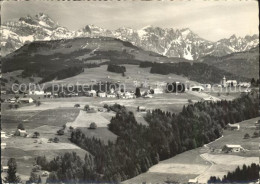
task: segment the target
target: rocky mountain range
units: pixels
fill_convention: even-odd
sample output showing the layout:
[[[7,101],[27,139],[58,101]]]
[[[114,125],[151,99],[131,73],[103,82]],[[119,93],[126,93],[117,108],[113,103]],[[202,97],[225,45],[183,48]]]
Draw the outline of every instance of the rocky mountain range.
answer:
[[[93,25],[88,25],[81,29],[76,31],[71,31],[60,25],[49,17],[48,15],[41,13],[33,17],[29,16],[25,17],[21,17],[18,21],[11,21],[3,23],[1,27],[1,52],[3,56],[16,50],[28,42],[43,40],[47,40],[70,39],[78,37],[95,37],[104,36],[116,38],[126,41],[128,41],[135,45],[144,49],[152,51],[168,57],[178,57],[190,60],[197,60],[197,59],[207,55],[222,56],[232,53],[246,51],[257,46],[259,43],[259,35],[246,36],[243,38],[233,35],[229,38],[222,39],[216,42],[209,41],[202,38],[187,28],[183,29],[161,28],[160,27],[150,26],[145,27],[139,30],[123,27],[116,30],[109,30]]]

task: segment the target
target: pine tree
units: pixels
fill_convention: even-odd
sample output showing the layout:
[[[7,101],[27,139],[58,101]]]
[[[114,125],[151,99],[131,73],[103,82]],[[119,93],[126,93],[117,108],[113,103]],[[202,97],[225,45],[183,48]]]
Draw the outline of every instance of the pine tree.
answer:
[[[7,176],[5,178],[5,182],[8,183],[21,183],[21,181],[20,177],[16,175],[17,168],[17,164],[15,158],[11,158],[9,159],[7,164],[9,168],[8,167]]]

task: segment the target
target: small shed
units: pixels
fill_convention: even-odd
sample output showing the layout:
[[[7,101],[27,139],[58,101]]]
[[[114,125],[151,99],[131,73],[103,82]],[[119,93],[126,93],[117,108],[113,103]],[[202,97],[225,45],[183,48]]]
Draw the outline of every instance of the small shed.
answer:
[[[226,127],[227,130],[239,130],[240,129],[240,125],[238,124],[231,124],[229,123]]]

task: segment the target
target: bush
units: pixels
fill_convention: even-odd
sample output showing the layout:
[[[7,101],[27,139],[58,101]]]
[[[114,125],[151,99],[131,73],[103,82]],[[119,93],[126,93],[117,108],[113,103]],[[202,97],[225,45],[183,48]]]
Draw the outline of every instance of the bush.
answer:
[[[254,132],[253,136],[251,137],[255,138],[259,137],[259,132]]]
[[[41,103],[38,99],[35,103],[36,106],[40,106],[41,104]]]
[[[89,105],[85,105],[84,108],[85,111],[91,110],[90,109]]]
[[[58,143],[59,141],[59,140],[56,136],[53,141],[54,143]]]
[[[80,106],[80,104],[75,104],[74,106],[75,108],[79,108]]]
[[[249,139],[250,137],[250,136],[247,132],[244,136],[244,139]]]
[[[103,107],[107,109],[109,108],[108,104],[104,104],[104,106]]]
[[[61,129],[57,131],[57,135],[64,135],[64,131],[65,130]]]
[[[89,127],[89,129],[96,129],[97,127],[96,123],[94,122],[92,122]]]
[[[88,110],[87,113],[96,113],[96,110],[93,108],[92,108]]]

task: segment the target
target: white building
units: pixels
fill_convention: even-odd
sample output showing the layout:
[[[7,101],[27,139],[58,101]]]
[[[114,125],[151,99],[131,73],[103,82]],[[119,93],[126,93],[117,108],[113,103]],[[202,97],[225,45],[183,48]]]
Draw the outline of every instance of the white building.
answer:
[[[25,137],[27,134],[26,130],[17,129],[16,133],[14,133],[18,136]]]
[[[20,98],[19,101],[23,103],[33,103],[34,100],[31,98]]]
[[[91,90],[86,92],[86,96],[93,97],[97,96],[97,94],[95,90]]]
[[[195,179],[190,179],[188,180],[188,184],[191,184],[198,183],[198,181],[195,177]]]
[[[98,94],[98,98],[99,97],[103,98],[106,97],[107,94],[104,92],[99,92]]]
[[[235,80],[227,80],[226,82],[226,86],[231,87],[233,87],[237,86],[237,81]]]
[[[245,149],[240,145],[236,145],[226,144],[222,149],[222,151],[227,153],[232,152],[236,152],[245,151]]]
[[[247,82],[241,82],[237,85],[239,86],[247,88],[251,86],[251,83]]]
[[[9,168],[9,166],[2,166],[2,172],[7,172]]]
[[[6,133],[3,131],[1,131],[1,138],[6,138]]]
[[[42,90],[32,90],[34,91],[29,90],[29,95],[44,95],[44,91]]]
[[[124,96],[126,99],[131,99],[135,98],[135,94],[134,93],[126,92],[125,91]]]
[[[6,147],[6,143],[1,143],[1,149],[5,149]]]
[[[163,93],[163,89],[161,88],[155,88],[154,90],[153,88],[154,94],[162,94]]]
[[[116,98],[116,94],[107,94],[106,97],[109,98]]]
[[[204,87],[200,86],[194,86],[190,88],[190,91],[200,91],[198,92],[203,91],[206,89]]]

